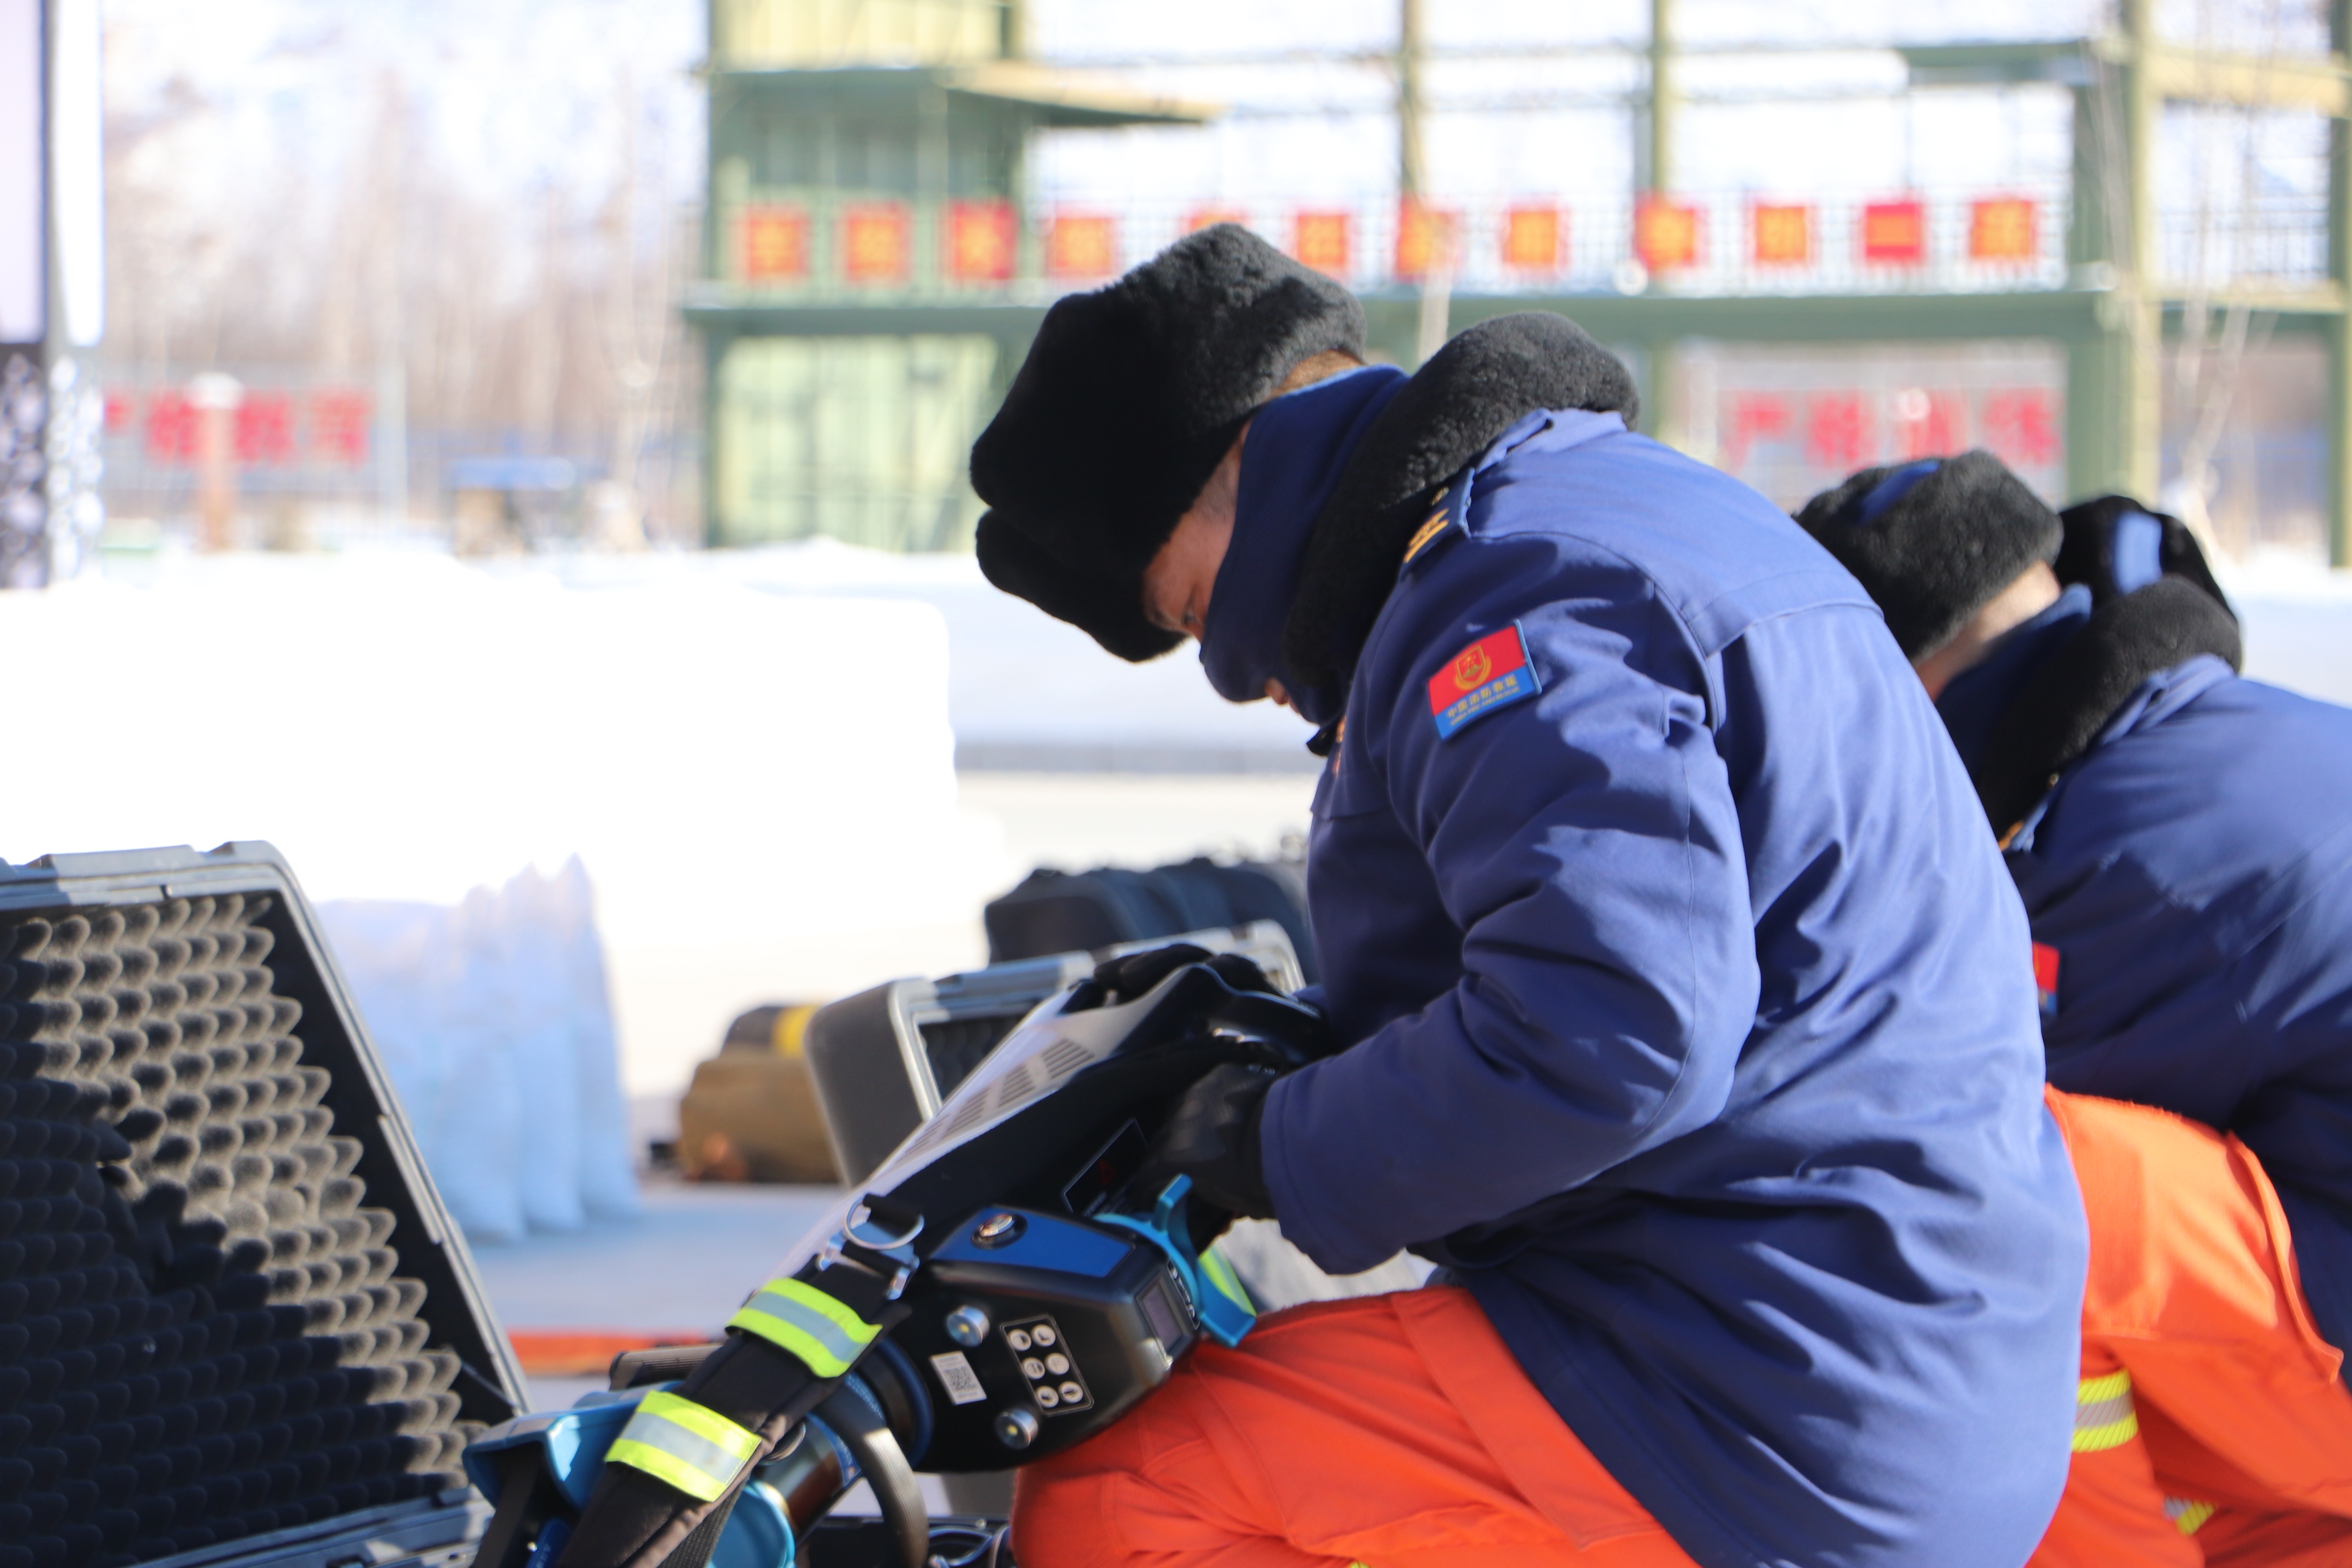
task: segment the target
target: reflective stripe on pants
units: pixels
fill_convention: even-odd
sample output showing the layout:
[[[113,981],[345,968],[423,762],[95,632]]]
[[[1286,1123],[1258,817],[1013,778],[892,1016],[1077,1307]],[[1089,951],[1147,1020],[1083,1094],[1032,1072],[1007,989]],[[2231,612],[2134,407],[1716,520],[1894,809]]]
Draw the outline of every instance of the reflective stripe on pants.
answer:
[[[2137,1436],[2138,1427],[2131,1394],[2129,1372],[2118,1371],[2107,1375],[2083,1379],[2078,1384],[2077,1407],[2072,1447],[2074,1453],[2098,1452],[2122,1446]]]

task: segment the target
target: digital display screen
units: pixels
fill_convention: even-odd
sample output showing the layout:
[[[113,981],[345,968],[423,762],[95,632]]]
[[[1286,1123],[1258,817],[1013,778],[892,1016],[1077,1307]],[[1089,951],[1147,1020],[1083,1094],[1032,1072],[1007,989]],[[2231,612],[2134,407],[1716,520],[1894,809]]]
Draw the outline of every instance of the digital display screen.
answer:
[[[1148,1148],[1138,1123],[1130,1119],[1064,1188],[1063,1200],[1070,1214],[1082,1217],[1096,1214],[1132,1178],[1142,1163]]]
[[[1138,1297],[1138,1304],[1150,1330],[1171,1361],[1181,1352],[1188,1340],[1188,1331],[1169,1300],[1164,1283],[1156,1280]]]

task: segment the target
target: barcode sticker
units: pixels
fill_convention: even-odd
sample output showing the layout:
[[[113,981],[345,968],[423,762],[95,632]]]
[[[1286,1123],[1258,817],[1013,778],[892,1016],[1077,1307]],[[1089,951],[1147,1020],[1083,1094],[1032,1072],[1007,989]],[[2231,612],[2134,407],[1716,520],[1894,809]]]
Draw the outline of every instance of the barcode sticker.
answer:
[[[929,1361],[951,1403],[958,1405],[980,1402],[986,1398],[983,1386],[963,1353],[956,1351],[930,1356]]]

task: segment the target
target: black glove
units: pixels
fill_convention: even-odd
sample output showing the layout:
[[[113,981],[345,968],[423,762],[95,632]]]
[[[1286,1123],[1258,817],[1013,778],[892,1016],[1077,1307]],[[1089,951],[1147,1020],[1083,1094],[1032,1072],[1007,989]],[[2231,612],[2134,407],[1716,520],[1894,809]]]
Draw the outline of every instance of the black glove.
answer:
[[[1234,990],[1274,995],[1285,994],[1270,982],[1259,966],[1241,954],[1229,952],[1213,955],[1195,944],[1180,942],[1103,961],[1092,978],[1119,1003],[1132,1001],[1147,993],[1178,969],[1192,963],[1204,963]]]
[[[1139,1175],[1146,1191],[1158,1187],[1179,1173],[1189,1175],[1203,1203],[1240,1217],[1274,1218],[1274,1205],[1264,1178],[1258,1127],[1266,1094],[1279,1075],[1265,1067],[1226,1062],[1195,1081],[1185,1092],[1152,1147]]]

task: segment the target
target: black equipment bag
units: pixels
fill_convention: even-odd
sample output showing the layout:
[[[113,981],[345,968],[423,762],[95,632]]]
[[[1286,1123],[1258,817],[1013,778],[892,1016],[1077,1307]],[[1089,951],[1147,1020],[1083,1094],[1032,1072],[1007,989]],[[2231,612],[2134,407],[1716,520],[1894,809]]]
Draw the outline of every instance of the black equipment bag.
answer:
[[[458,1459],[471,1434],[518,1411],[525,1386],[294,876],[269,845],[235,842],[205,854],[182,848],[53,857],[0,869],[0,1568],[313,1568],[341,1562],[434,1564],[464,1560],[487,1512],[465,1483]]]
[[[1183,932],[1274,921],[1287,933],[1307,984],[1318,979],[1318,965],[1306,905],[1303,870],[1295,863],[1277,861],[1223,864],[1200,857],[1144,871],[1105,868],[1073,874],[1040,868],[1012,890],[984,907],[991,964],[1179,936]]]

